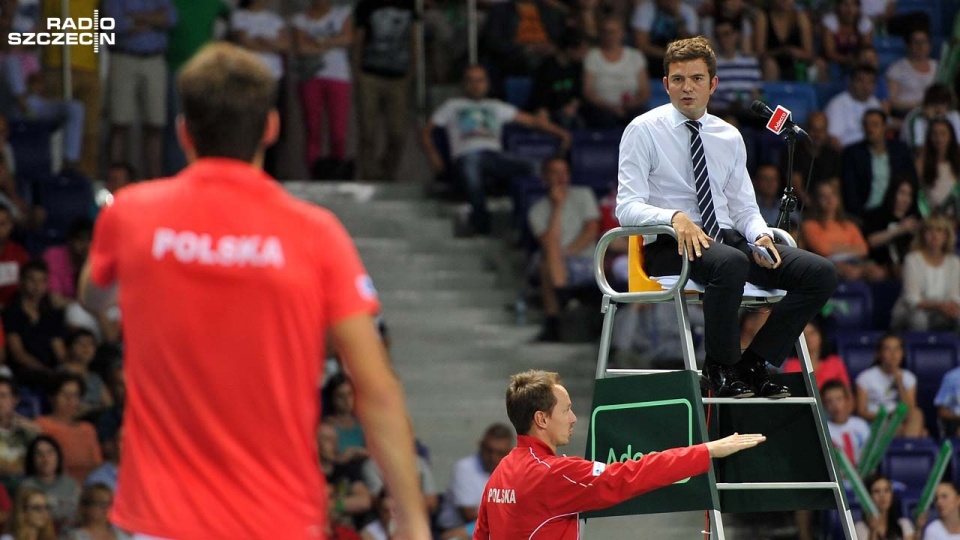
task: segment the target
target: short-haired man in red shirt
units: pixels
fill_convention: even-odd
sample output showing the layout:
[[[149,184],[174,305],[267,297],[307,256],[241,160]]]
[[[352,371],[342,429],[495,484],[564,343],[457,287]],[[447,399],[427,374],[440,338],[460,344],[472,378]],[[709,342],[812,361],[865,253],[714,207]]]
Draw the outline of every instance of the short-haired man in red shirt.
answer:
[[[569,395],[556,373],[531,370],[512,376],[506,395],[507,413],[518,434],[516,447],[498,465],[486,485],[473,535],[473,540],[530,539],[573,540],[579,539],[579,512],[606,508],[647,492],[708,471],[711,458],[722,458],[763,442],[766,438],[759,434],[735,435],[703,444],[648,454],[637,460],[609,465],[580,458],[556,455],[556,447],[568,444],[576,421]]]
[[[317,389],[328,334],[356,387],[356,406],[369,446],[397,500],[402,538],[425,540],[430,535],[416,473],[413,438],[401,388],[389,367],[372,319],[378,307],[376,292],[345,229],[330,212],[294,198],[262,170],[264,150],[276,140],[279,126],[273,78],[256,56],[226,43],[206,46],[180,70],[178,85],[183,115],[176,130],[190,165],[175,177],[127,186],[98,218],[89,259],[81,274],[81,299],[96,310],[111,302],[115,290],[124,319],[127,400],[118,491],[111,518],[117,525],[143,536],[183,539],[228,539],[251,538],[324,539],[327,493],[317,457],[316,431],[320,417]]]

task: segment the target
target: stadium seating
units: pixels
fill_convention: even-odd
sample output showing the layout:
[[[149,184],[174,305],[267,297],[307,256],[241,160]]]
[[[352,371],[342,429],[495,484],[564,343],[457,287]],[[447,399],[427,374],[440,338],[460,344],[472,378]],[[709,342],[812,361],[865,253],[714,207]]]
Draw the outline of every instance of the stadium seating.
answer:
[[[62,174],[40,182],[37,190],[38,202],[47,211],[47,217],[43,227],[43,240],[48,246],[63,242],[70,227],[77,219],[89,218],[94,204],[92,189],[89,180],[82,176],[73,174]]]
[[[651,91],[651,95],[647,103],[647,108],[651,109],[665,104],[670,103],[669,95],[660,80],[650,80]]]
[[[872,297],[870,289],[865,283],[858,281],[844,281],[839,283],[834,294],[825,307],[833,324],[834,329],[839,331],[850,330],[863,330],[871,327],[872,319]]]
[[[504,147],[506,151],[515,156],[539,162],[556,155],[560,152],[560,141],[555,135],[511,125],[504,128]]]
[[[606,195],[617,181],[617,175],[619,159],[619,144],[622,130],[579,130],[574,132],[571,151],[572,183],[591,187],[599,199]]]
[[[536,250],[536,242],[530,230],[527,218],[528,211],[532,205],[546,194],[545,188],[540,178],[534,176],[513,178],[512,185],[512,197],[514,204],[514,219],[518,232],[518,245],[528,252]]]
[[[919,496],[930,472],[935,464],[938,453],[938,447],[931,440],[929,442],[895,445],[891,445],[883,459],[883,470],[885,475],[894,481],[903,483],[906,489],[902,497],[910,498]]]
[[[778,104],[791,111],[793,121],[804,126],[810,113],[818,109],[816,92],[811,84],[787,82],[763,82],[762,92],[768,104],[774,109]]]
[[[960,363],[960,340],[956,334],[948,333],[907,333],[903,335],[906,352],[906,367],[917,376],[917,404],[923,411],[928,430],[932,434],[938,433],[936,408],[933,401],[944,375]]]
[[[505,87],[506,101],[511,104],[521,109],[525,109],[529,106],[532,95],[533,85],[533,79],[529,77],[507,77],[505,81]]]
[[[856,331],[854,332],[842,332],[836,336],[837,352],[846,366],[852,384],[855,384],[857,375],[872,365],[876,355],[876,346],[883,332],[877,331]]]

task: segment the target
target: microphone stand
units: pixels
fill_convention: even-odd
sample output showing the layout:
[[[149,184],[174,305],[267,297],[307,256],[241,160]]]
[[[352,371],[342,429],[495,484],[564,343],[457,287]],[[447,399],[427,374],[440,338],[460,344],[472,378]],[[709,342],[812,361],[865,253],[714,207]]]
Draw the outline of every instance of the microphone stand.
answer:
[[[792,129],[784,129],[782,133],[786,145],[787,159],[786,184],[781,198],[779,211],[775,226],[777,228],[785,230],[789,230],[790,214],[796,209],[798,201],[793,186],[793,174],[794,154],[797,135]],[[810,160],[814,160],[813,155]]]

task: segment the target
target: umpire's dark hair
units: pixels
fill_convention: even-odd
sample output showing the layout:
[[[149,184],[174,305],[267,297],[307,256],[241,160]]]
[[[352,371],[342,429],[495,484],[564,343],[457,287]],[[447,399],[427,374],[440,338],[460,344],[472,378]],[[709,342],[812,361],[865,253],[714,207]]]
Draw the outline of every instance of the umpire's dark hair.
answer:
[[[203,47],[182,69],[177,82],[182,113],[196,152],[197,157],[223,157],[252,162],[261,146],[261,140],[269,113],[274,106],[277,85],[265,64],[254,54],[234,45],[218,42]]]
[[[57,454],[58,460],[56,471],[57,476],[62,475],[64,466],[63,453],[61,446],[52,436],[45,434],[38,434],[27,448],[25,459],[25,472],[26,476],[36,476],[38,472],[36,465],[36,459],[37,449],[40,443],[45,442],[51,444]]]

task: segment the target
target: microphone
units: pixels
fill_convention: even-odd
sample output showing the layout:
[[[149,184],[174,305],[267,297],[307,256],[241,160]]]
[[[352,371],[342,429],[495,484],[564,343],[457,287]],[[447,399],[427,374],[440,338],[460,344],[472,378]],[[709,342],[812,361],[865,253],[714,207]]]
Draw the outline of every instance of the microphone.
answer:
[[[775,113],[770,107],[760,100],[754,100],[751,105],[750,110],[756,115],[766,120],[771,119]],[[782,123],[781,132],[786,129],[790,130],[796,135],[801,135],[809,139],[809,135],[788,116]],[[767,129],[771,129],[769,124]]]

